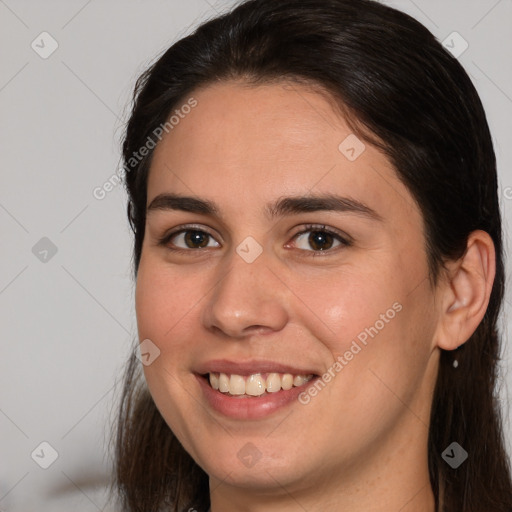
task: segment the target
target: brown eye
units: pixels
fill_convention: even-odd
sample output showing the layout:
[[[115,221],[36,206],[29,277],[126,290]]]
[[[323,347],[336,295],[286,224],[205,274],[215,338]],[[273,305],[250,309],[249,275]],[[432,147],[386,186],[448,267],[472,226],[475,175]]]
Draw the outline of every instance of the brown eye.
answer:
[[[324,231],[312,231],[309,235],[308,242],[313,249],[318,251],[330,249],[333,245],[334,241],[333,235]]]
[[[220,247],[220,244],[214,240],[212,236],[204,231],[198,230],[192,230],[183,230],[173,234],[166,240],[166,244],[170,244],[180,249],[200,249],[210,247]]]
[[[296,235],[294,243],[295,247],[302,250],[312,252],[317,252],[328,251],[332,249],[335,249],[341,246],[351,246],[350,242],[338,234],[316,226],[315,227],[311,226],[306,230]]]
[[[199,248],[206,247],[208,244],[209,235],[201,231],[187,231],[185,233],[184,240],[188,248]]]

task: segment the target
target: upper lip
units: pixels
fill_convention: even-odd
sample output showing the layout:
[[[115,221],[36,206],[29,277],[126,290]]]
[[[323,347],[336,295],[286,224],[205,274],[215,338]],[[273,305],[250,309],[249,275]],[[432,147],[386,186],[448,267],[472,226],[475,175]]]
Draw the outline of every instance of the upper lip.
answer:
[[[315,371],[311,369],[307,369],[303,367],[296,367],[280,363],[273,361],[263,360],[236,361],[221,359],[208,361],[202,364],[197,367],[196,372],[201,375],[209,373],[219,373],[232,374],[244,376],[260,373],[287,373],[295,375],[316,375]]]

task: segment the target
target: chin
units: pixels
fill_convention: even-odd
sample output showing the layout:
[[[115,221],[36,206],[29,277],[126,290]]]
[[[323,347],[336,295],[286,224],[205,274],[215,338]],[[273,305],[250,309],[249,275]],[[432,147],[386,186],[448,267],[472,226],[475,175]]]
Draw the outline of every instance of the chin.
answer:
[[[267,457],[257,448],[255,443],[247,441],[239,451],[231,449],[235,443],[231,442],[231,448],[221,452],[212,453],[211,451],[203,458],[195,460],[211,478],[223,484],[260,491],[275,489],[282,489],[282,486],[290,486],[308,478],[307,476],[312,470],[305,462],[303,455],[296,457],[291,454],[287,457],[282,448],[274,448],[281,451],[278,458]]]

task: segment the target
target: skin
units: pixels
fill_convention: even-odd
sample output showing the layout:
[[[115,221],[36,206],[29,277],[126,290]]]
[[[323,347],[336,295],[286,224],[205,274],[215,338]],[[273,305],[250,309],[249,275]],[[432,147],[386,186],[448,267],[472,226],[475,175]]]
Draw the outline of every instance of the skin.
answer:
[[[149,339],[161,350],[160,356],[144,369],[149,389],[162,415],[191,456],[210,476],[212,511],[399,511],[432,512],[435,508],[428,475],[427,446],[429,416],[441,347],[450,351],[466,341],[484,316],[494,276],[494,251],[487,233],[473,232],[464,259],[448,263],[436,287],[429,280],[422,217],[419,208],[385,156],[369,144],[355,161],[349,161],[337,147],[352,131],[325,95],[303,85],[278,84],[250,86],[240,82],[223,82],[194,91],[196,106],[156,147],[148,180],[148,206],[159,194],[172,193],[204,199],[217,204],[216,216],[168,209],[149,209],[136,289],[136,309],[140,340]],[[215,358],[245,361],[264,359],[313,370],[320,375],[328,371],[365,329],[374,325],[396,303],[402,307],[306,406],[296,402],[256,421],[228,418],[208,406],[194,373],[197,366]],[[315,196],[335,193],[371,207],[378,219],[357,212],[323,211],[291,213],[270,219],[263,207],[285,196]],[[337,244],[323,251],[313,251],[307,236],[297,237],[311,223],[350,236],[351,245]],[[159,245],[163,235],[188,223],[210,235],[208,248],[188,250],[181,236]],[[249,264],[235,250],[250,235],[260,244],[263,253]],[[249,468],[236,455],[249,443],[255,446],[261,458]]]

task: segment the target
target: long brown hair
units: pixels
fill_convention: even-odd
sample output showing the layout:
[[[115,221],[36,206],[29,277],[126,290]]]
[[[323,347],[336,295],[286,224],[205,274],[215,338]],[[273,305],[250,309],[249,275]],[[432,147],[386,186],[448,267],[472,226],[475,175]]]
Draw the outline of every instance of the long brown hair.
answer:
[[[512,486],[509,462],[505,450],[499,404],[495,388],[499,358],[499,338],[496,326],[505,287],[495,154],[486,118],[480,99],[466,72],[425,27],[404,13],[370,0],[247,0],[228,13],[202,24],[194,33],[176,42],[140,77],[136,85],[133,107],[123,142],[126,187],[129,195],[128,215],[134,234],[134,274],[139,265],[145,228],[146,188],[152,150],[143,158],[133,156],[157,136],[155,130],[166,123],[173,110],[181,104],[201,85],[235,78],[257,83],[286,79],[309,81],[326,90],[348,115],[358,136],[382,148],[394,164],[397,174],[417,201],[424,219],[431,280],[435,284],[444,261],[461,257],[470,233],[479,228],[489,233],[495,243],[497,271],[486,315],[470,340],[454,352],[442,351],[431,416],[429,434],[429,472],[438,512],[512,512]],[[117,428],[116,453],[116,486],[125,511],[205,510],[209,507],[208,477],[187,454],[158,411],[144,383],[138,359],[133,356],[128,361]],[[467,461],[455,470],[440,455],[455,440],[470,453]],[[456,372],[452,366],[455,356],[459,364]]]

